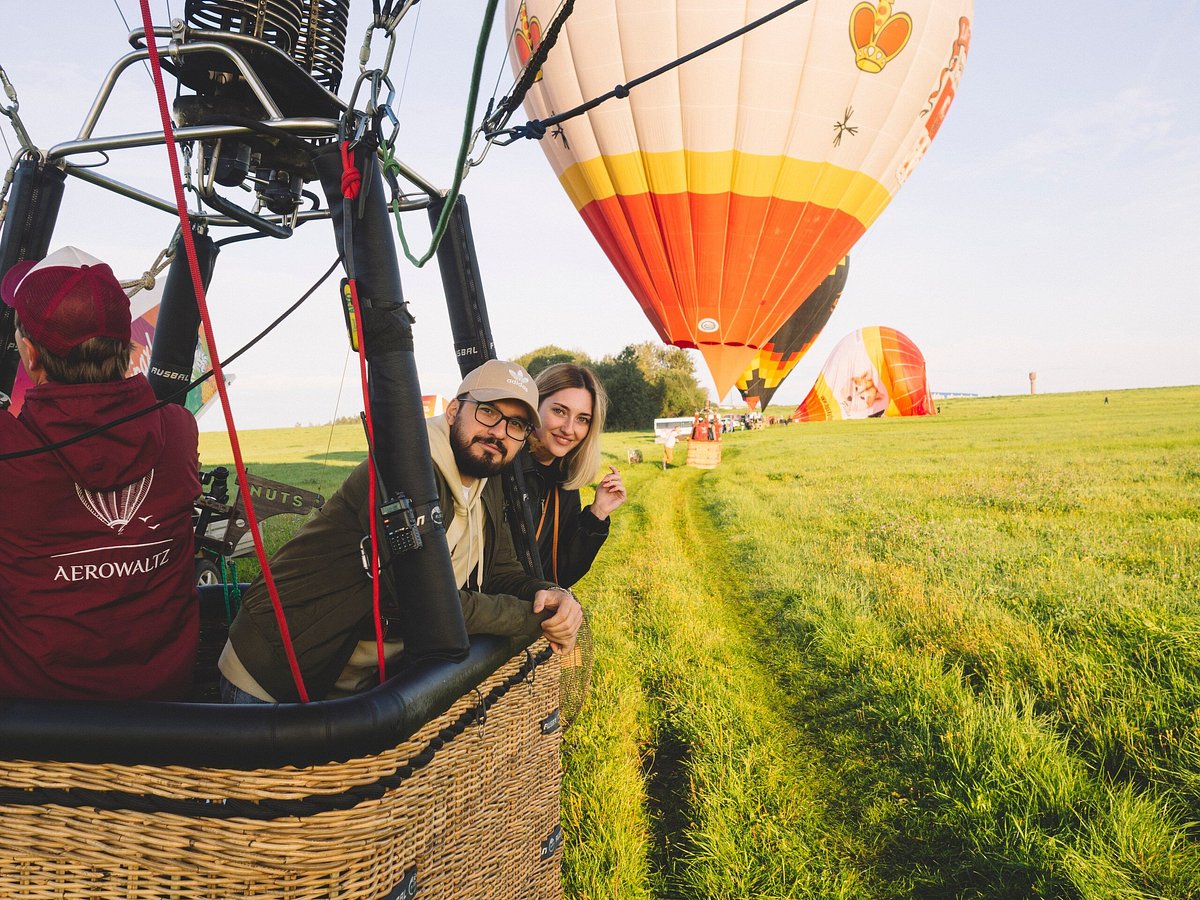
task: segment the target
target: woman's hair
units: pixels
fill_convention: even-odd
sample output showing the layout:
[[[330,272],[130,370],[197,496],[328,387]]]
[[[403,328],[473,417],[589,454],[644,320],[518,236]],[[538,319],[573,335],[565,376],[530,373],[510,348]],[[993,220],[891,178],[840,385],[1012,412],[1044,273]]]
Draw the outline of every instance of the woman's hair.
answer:
[[[21,326],[20,317],[14,314],[14,325],[37,351],[40,362],[49,380],[61,384],[103,383],[125,380],[132,353],[132,343],[109,337],[95,337],[84,341],[62,356],[53,353],[27,334]]]
[[[600,462],[600,437],[603,431],[607,405],[607,395],[598,377],[588,368],[568,363],[558,363],[548,367],[535,376],[540,398],[539,405],[558,391],[571,388],[582,388],[588,391],[593,401],[592,421],[586,436],[568,455],[565,461],[567,476],[563,486],[567,489],[577,489],[593,482],[598,471]]]

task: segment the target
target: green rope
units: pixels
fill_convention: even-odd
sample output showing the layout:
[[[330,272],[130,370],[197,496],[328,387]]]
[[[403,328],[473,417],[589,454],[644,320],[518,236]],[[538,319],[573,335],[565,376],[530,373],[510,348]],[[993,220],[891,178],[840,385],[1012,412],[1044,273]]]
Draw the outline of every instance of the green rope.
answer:
[[[236,562],[223,555],[219,556],[227,625],[231,623],[240,605],[241,595],[240,586],[237,579],[237,571]]]
[[[401,221],[399,200],[395,198],[389,205],[395,218],[398,235],[406,257],[414,265],[420,269],[433,256],[449,224],[450,215],[456,203],[466,171],[466,162],[471,145],[485,53],[499,0],[489,0],[477,45],[462,139],[456,163],[454,180],[446,195],[446,199],[433,232],[429,249],[419,259],[415,258],[407,242]],[[399,174],[400,168],[390,147],[381,141],[380,152],[384,173]]]

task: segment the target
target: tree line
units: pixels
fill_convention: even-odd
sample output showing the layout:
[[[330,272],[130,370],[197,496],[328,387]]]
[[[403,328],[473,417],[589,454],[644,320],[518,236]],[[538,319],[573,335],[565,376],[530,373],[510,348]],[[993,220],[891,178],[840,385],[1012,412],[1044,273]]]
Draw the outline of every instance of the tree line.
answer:
[[[606,388],[609,400],[606,428],[619,431],[649,429],[656,417],[691,415],[708,404],[706,392],[697,382],[692,358],[683,349],[646,342],[626,346],[620,353],[593,360],[587,354],[553,345],[546,345],[514,358],[534,376],[552,364],[566,362],[584,366],[594,371]],[[360,424],[360,416],[355,414],[335,418],[330,425]],[[294,427],[304,427],[298,421]]]
[[[697,382],[692,358],[683,349],[647,342],[627,346],[617,354],[593,360],[584,353],[552,345],[544,346],[514,358],[534,376],[552,364],[566,362],[584,366],[594,371],[604,385],[609,399],[606,428],[619,431],[649,429],[656,417],[690,415],[707,404],[707,393]]]

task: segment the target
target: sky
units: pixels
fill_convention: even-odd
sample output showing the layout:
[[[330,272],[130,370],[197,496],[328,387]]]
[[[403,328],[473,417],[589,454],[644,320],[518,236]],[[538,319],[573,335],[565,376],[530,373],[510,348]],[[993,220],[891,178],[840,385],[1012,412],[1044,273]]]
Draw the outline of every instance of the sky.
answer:
[[[1031,0],[976,4],[966,72],[949,116],[917,171],[851,252],[851,270],[843,297],[824,331],[775,396],[775,404],[798,404],[838,339],[859,327],[887,324],[909,335],[923,352],[933,391],[993,395],[1028,393],[1031,370],[1041,393],[1200,384],[1200,283],[1192,268],[1200,250],[1200,86],[1190,62],[1200,41],[1200,0],[1097,0],[1082,6]],[[464,181],[497,352],[511,358],[549,342],[600,357],[657,335],[562,191],[538,145],[522,141],[492,150]],[[0,35],[0,63],[18,94],[20,116],[34,143],[43,149],[75,138],[109,68],[128,51],[127,27],[141,24],[137,0],[62,0],[42,6],[39,16],[11,18]],[[349,355],[333,281],[231,370],[237,376],[229,394],[239,430],[323,423],[361,408],[356,365]],[[483,0],[422,0],[401,27],[389,74],[398,90],[399,157],[434,185],[449,186],[463,126],[471,60],[482,18]],[[336,257],[330,224],[313,221],[287,240],[263,239],[224,248],[208,296],[220,353],[230,355],[307,289]],[[120,278],[137,277],[168,242],[176,223],[171,216],[71,178],[52,245],[74,244],[111,263]],[[401,279],[414,313],[418,366],[424,393],[452,394],[459,380],[436,261],[419,270],[401,258]],[[96,132],[150,131],[160,126],[148,71],[138,64],[121,77]],[[114,152],[105,173],[169,197],[164,149]],[[348,98],[371,3],[353,0],[342,98]],[[484,98],[511,83],[498,27],[484,66]],[[429,235],[423,212],[405,218],[411,244],[424,251]],[[151,0],[156,25],[182,14],[183,0]],[[7,118],[0,118],[4,162],[18,145]],[[215,411],[201,418],[202,430],[225,428]],[[372,64],[382,64],[383,36],[376,33]],[[717,393],[696,354],[700,382]]]

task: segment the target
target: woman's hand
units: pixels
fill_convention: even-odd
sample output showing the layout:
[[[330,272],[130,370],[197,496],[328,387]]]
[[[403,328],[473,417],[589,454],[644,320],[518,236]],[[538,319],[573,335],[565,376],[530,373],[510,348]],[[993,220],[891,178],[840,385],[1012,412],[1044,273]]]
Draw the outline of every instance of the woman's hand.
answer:
[[[606,520],[610,513],[624,503],[627,498],[625,487],[620,474],[616,467],[609,465],[610,472],[603,477],[597,485],[595,499],[590,508],[591,512],[600,521]]]

